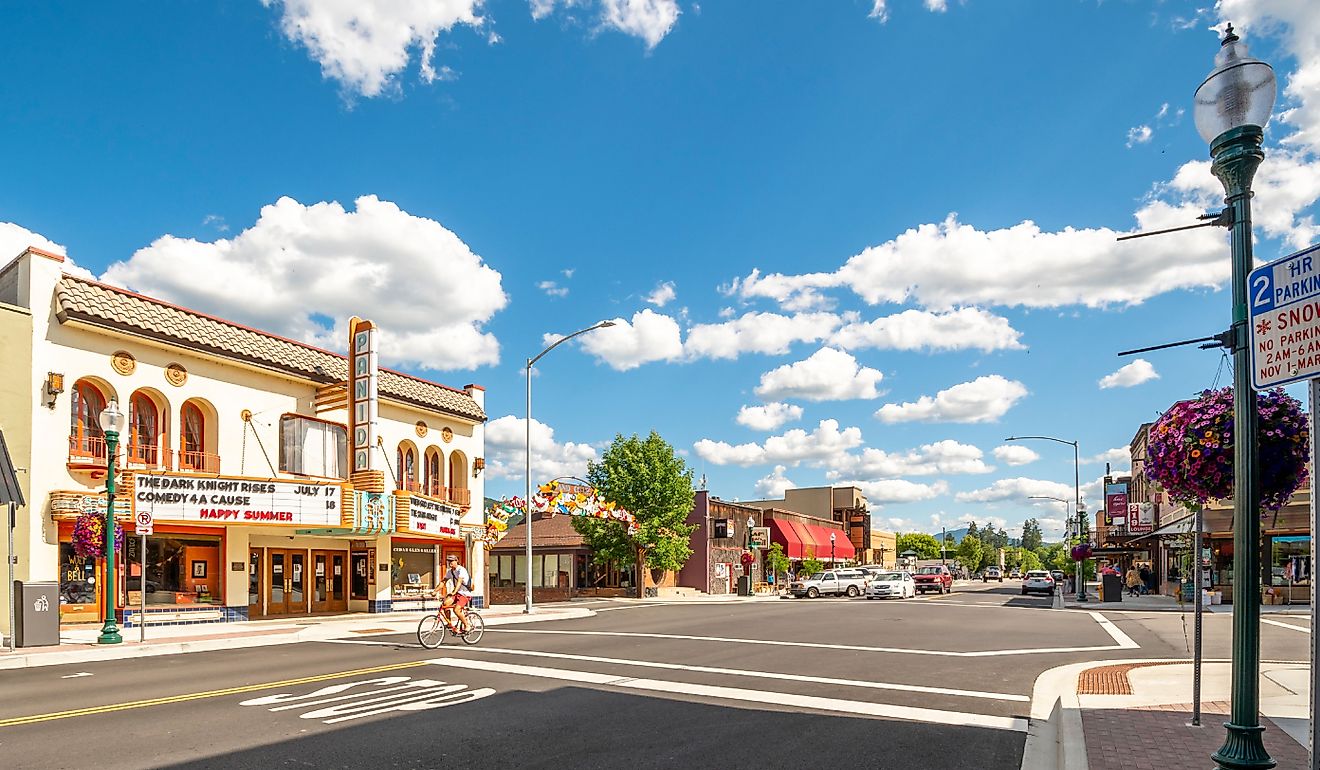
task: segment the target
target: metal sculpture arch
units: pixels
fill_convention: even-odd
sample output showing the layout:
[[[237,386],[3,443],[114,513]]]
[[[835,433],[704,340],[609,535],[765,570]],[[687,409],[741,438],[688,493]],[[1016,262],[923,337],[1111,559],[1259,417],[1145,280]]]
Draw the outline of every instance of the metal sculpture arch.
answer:
[[[612,501],[607,500],[589,483],[579,478],[566,476],[554,479],[538,488],[531,501],[531,512],[552,515],[580,516],[625,522],[630,535],[637,533],[638,526],[634,515]],[[486,531],[483,538],[489,548],[493,546],[507,534],[509,520],[514,514],[524,512],[527,507],[523,499],[514,496],[502,498],[487,511]]]

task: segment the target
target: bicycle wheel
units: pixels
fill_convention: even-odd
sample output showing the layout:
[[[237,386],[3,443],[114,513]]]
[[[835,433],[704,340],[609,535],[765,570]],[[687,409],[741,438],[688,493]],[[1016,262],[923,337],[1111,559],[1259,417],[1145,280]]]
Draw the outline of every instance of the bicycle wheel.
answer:
[[[417,637],[420,645],[427,649],[436,649],[443,643],[446,629],[446,625],[438,614],[426,615],[418,622]]]
[[[475,644],[481,639],[484,632],[484,621],[478,612],[470,610],[467,613],[468,629],[462,638],[464,642],[470,645]]]

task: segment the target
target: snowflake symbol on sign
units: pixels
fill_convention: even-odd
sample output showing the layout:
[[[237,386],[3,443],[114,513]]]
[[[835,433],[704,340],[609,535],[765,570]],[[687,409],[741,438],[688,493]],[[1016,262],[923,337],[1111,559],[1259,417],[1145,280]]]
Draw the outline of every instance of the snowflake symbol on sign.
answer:
[[[1270,320],[1266,319],[1257,323],[1256,328],[1256,334],[1264,334],[1270,331],[1272,324]]]

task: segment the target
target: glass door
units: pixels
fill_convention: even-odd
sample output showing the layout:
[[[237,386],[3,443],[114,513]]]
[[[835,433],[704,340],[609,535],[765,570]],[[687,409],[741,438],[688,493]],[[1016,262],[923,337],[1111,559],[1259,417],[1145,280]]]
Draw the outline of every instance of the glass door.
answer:
[[[262,616],[262,549],[252,548],[250,552],[250,557],[248,569],[248,604],[249,618]]]
[[[331,558],[331,572],[329,578],[330,600],[330,610],[347,611],[347,599],[345,591],[345,573],[346,553],[332,553]]]
[[[269,588],[267,614],[272,615],[283,615],[289,612],[288,600],[289,582],[289,577],[286,571],[287,562],[285,550],[268,550],[269,568]]]
[[[289,564],[289,588],[287,592],[287,602],[288,612],[294,614],[304,613],[308,612],[307,597],[306,553],[302,551],[292,551],[286,553]]]

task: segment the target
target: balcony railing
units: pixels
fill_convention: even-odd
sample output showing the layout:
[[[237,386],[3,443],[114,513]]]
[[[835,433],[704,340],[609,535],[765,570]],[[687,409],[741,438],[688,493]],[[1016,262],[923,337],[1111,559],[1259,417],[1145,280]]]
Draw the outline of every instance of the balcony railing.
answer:
[[[158,445],[129,444],[126,453],[126,464],[151,468],[156,468],[168,466],[168,452],[162,453]]]
[[[179,451],[179,470],[206,473],[219,473],[220,467],[220,459],[219,455],[198,451]]]
[[[104,436],[80,435],[70,435],[68,465],[72,468],[104,468],[107,463],[107,444]]]
[[[445,490],[445,498],[451,502],[463,506],[470,506],[470,492],[467,488],[447,487]]]
[[[404,478],[399,480],[398,485],[398,489],[414,493],[424,493],[423,485],[415,479]]]

